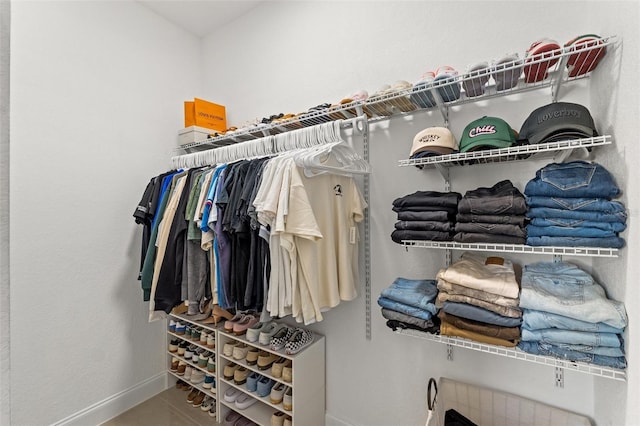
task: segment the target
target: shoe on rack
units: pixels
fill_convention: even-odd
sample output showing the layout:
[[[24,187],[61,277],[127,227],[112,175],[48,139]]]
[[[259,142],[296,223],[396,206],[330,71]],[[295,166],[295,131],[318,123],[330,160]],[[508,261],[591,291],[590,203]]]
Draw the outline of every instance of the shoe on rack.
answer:
[[[176,353],[178,349],[178,344],[179,346],[180,340],[178,339],[172,339],[169,344],[169,352],[174,353]]]
[[[233,347],[233,353],[232,357],[237,360],[241,360],[246,358],[249,348],[246,344],[242,343],[238,344]]]
[[[208,359],[207,364],[207,371],[212,372],[210,373],[215,373],[216,369],[216,364],[215,355],[213,355]]]
[[[213,333],[211,333],[207,335],[206,346],[211,349],[215,349],[215,333],[211,332]]]
[[[239,368],[235,370],[233,378],[235,384],[240,385],[241,385],[245,384],[247,380],[247,376],[249,375],[249,370],[248,370],[244,367],[239,367]]]
[[[170,369],[170,371],[175,372],[177,372],[179,364],[180,361],[178,359],[174,358],[172,358]]]
[[[226,343],[225,344],[223,348],[223,355],[230,357],[233,355],[233,351],[235,346],[240,344],[241,342],[234,340]]]
[[[228,414],[225,416],[223,424],[225,426],[235,426],[236,422],[237,422],[244,417],[240,414],[232,410],[230,410]],[[229,401],[232,402],[234,401]]]
[[[491,68],[492,76],[496,84],[496,91],[500,92],[502,91],[511,89],[517,86],[520,77],[522,73],[523,62],[519,57],[517,53],[509,54],[504,56],[493,63]]]
[[[185,369],[184,378],[184,380],[189,381],[191,380],[191,378],[194,368],[189,365],[187,365]]]
[[[272,389],[276,382],[272,379],[266,376],[263,376],[258,380],[257,385],[256,394],[261,397],[265,397],[270,394]]]
[[[441,98],[445,102],[450,102],[459,99],[460,95],[460,84],[458,80],[458,71],[449,66],[443,66],[436,69],[433,85],[437,86],[437,90]]]
[[[240,395],[244,392],[236,388],[232,387],[230,387],[225,391],[224,396],[223,395],[225,401],[230,402],[234,402],[238,397]]]
[[[259,317],[252,315],[245,315],[245,317],[240,321],[234,324],[233,329],[233,333],[238,336],[242,335],[246,333],[247,329],[259,322]]]
[[[298,328],[285,345],[285,350],[287,354],[296,354],[305,347],[312,343],[314,339],[313,332],[309,330]]]
[[[215,402],[214,402],[209,411],[208,414],[211,417],[216,417],[217,413],[216,410],[216,406]]]
[[[285,417],[285,413],[281,412],[282,411],[278,411],[274,413],[273,413],[271,417],[270,426],[283,426],[284,424]]]
[[[236,323],[238,323],[243,320],[246,315],[244,312],[238,312],[234,317],[225,321],[224,326],[224,330],[227,332],[231,333],[233,332],[233,328]]]
[[[192,388],[194,389],[188,394],[187,399],[187,403],[193,403],[193,401],[196,397],[197,395],[201,393],[201,391],[196,388]]]
[[[200,407],[202,404],[206,396],[206,394],[202,392],[200,392],[194,399],[192,405],[194,407]]]
[[[177,369],[176,374],[180,376],[182,376],[185,374],[187,365],[185,362],[180,360]]]
[[[213,386],[215,382],[215,376],[211,374],[205,374],[205,376],[203,384],[203,388],[207,389],[211,389]]]
[[[178,335],[184,335],[186,331],[186,324],[179,321],[175,323],[175,333]]]
[[[260,331],[258,340],[260,344],[264,346],[268,346],[275,333],[282,327],[275,322],[270,322],[265,325],[265,327]]]
[[[199,370],[195,369],[193,369],[191,376],[191,380],[190,378],[191,383],[196,384],[203,383],[205,379],[205,373]]]
[[[286,343],[293,334],[296,329],[286,326],[282,326],[273,336],[270,342],[270,349],[277,351],[278,350],[283,349]]]
[[[489,64],[486,62],[480,62],[470,66],[467,72],[463,78],[462,85],[467,97],[475,97],[483,95],[485,92],[485,86],[489,80]]]
[[[168,330],[171,332],[175,333],[176,328],[176,324],[175,320],[171,319],[169,322],[168,326]]]
[[[271,375],[276,378],[278,378],[282,377],[282,370],[288,360],[284,357],[280,357],[278,360],[273,363],[271,370]]]
[[[554,40],[544,38],[531,44],[525,55],[525,63],[524,68],[525,82],[530,83],[539,82],[545,80],[548,76],[548,70],[556,64],[559,60],[561,49],[560,45]]]
[[[257,383],[260,379],[262,376],[258,373],[254,371],[248,375],[248,376],[246,380],[246,386],[247,390],[251,392],[255,392],[257,389]]]
[[[285,392],[284,394],[283,401],[283,408],[288,411],[292,411],[293,406],[292,399],[292,394],[293,390],[290,386]]]
[[[284,394],[288,387],[282,383],[278,383],[271,389],[270,396],[270,400],[272,404],[278,404],[282,402],[283,400]]]
[[[292,426],[292,417],[289,415],[285,415],[285,417],[284,421],[283,426]]]
[[[201,337],[202,329],[201,327],[193,327],[191,333],[191,340],[194,341],[199,342]]]
[[[199,348],[196,345],[192,344],[186,348],[186,349],[184,353],[184,358],[188,360],[192,360],[194,352]]]
[[[261,331],[265,329],[270,323],[271,322],[259,322],[246,329],[246,336],[247,341],[252,342],[252,343],[258,341]]]
[[[238,364],[232,363],[228,363],[224,368],[223,373],[223,377],[227,380],[232,380],[234,377],[235,371],[240,367]]]
[[[183,381],[181,380],[177,380],[175,387],[180,390],[184,390],[185,386],[189,388],[191,387]]]
[[[425,72],[417,83],[413,87],[409,98],[413,104],[420,108],[430,108],[435,106],[436,102],[434,97],[430,90],[425,90],[433,86],[433,81],[435,77],[435,73],[431,72]]]
[[[246,355],[246,361],[248,365],[256,365],[260,351],[258,348],[252,347],[248,350],[248,351]]]
[[[177,354],[183,356],[184,356],[186,349],[189,345],[190,344],[186,341],[181,341],[178,346],[177,350]]]
[[[202,411],[209,411],[213,405],[214,407],[215,405],[215,399],[209,396],[206,396],[202,403],[200,407]]]
[[[200,345],[205,346],[206,346],[207,339],[211,332],[207,330],[203,329],[200,335],[199,342]]]
[[[209,358],[213,355],[212,352],[208,351],[204,351],[199,354],[199,355],[197,363],[199,367],[201,367],[206,368]]]
[[[245,393],[242,393],[242,394],[238,396],[234,402],[235,406],[239,409],[245,409],[257,402],[257,399],[256,399],[249,395]],[[239,425],[239,423],[235,423],[235,425]]]
[[[262,370],[266,370],[270,368],[271,368],[272,364],[280,358],[277,355],[270,352],[263,351],[259,354],[257,364],[258,369]]]
[[[207,352],[206,349],[202,348],[197,348],[194,352],[192,356],[192,362],[197,365],[200,359],[200,356],[206,352]]]
[[[285,365],[283,368],[282,375],[282,379],[287,382],[290,383],[292,382],[293,369],[292,368],[292,362],[290,359]]]

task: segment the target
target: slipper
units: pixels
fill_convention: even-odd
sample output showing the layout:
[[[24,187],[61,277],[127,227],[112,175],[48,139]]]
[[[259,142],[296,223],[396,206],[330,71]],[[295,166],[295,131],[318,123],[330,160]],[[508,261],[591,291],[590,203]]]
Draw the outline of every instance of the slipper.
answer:
[[[433,81],[435,77],[435,73],[429,71],[424,73],[421,77],[419,81],[413,86],[411,95],[409,97],[412,103],[414,103],[417,107],[422,108],[430,108],[435,106],[436,104],[435,100],[431,92],[427,90],[425,90],[433,85]]]
[[[485,86],[490,78],[488,72],[489,66],[487,62],[480,62],[469,67],[467,73],[463,78],[462,86],[467,97],[475,97],[484,94],[485,90]]]
[[[561,47],[556,41],[545,38],[535,42],[530,46],[525,55],[525,64],[524,68],[525,82],[530,83],[544,81],[548,76],[548,70],[558,62]]]
[[[390,116],[393,114],[391,108],[392,105],[385,100],[380,100],[379,98],[388,93],[392,86],[385,84],[377,91],[367,99],[365,103],[364,108],[367,113],[367,115],[372,114],[379,116]]]
[[[496,91],[503,91],[516,87],[522,71],[522,61],[517,54],[510,54],[506,55],[495,62],[492,67],[492,76],[496,84]]]
[[[571,78],[583,75],[595,69],[606,53],[606,46],[602,46],[603,42],[600,36],[593,34],[587,34],[575,38],[569,41],[565,45],[566,52],[571,52],[567,62],[568,76]]]
[[[450,102],[459,99],[460,95],[460,84],[457,80],[458,72],[453,68],[449,66],[442,66],[436,70],[434,81],[434,86],[438,86],[437,89],[441,97],[444,102]],[[451,84],[442,84],[449,82]]]

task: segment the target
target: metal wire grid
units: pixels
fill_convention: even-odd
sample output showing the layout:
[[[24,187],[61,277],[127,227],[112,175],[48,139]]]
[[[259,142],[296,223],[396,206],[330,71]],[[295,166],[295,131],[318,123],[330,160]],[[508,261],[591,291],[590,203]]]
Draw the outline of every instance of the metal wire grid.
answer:
[[[399,167],[412,166],[418,166],[426,168],[431,168],[438,164],[444,167],[448,167],[472,164],[477,164],[523,160],[535,157],[541,157],[540,153],[554,154],[559,151],[594,147],[613,143],[610,135],[595,137],[569,140],[530,145],[525,145],[496,149],[474,151],[414,159],[407,159],[399,160]]]
[[[397,329],[396,333],[464,348],[492,354],[539,364],[557,367],[601,377],[622,381],[626,381],[626,370],[617,369],[579,362],[560,359],[552,357],[530,354],[521,350],[485,344],[466,339],[432,334],[409,329]]]
[[[618,257],[618,249],[612,248],[582,247],[533,246],[513,244],[481,243],[463,243],[444,241],[403,240],[401,244],[405,247],[456,250],[479,251],[511,253],[537,254],[550,255],[564,255],[598,257]]]

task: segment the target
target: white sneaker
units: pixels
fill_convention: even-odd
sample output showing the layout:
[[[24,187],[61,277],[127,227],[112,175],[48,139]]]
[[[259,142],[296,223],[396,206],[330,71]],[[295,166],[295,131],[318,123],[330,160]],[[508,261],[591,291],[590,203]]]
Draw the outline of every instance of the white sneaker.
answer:
[[[195,369],[193,369],[190,380],[192,383],[197,384],[204,382],[205,378],[205,373],[199,370]]]
[[[264,346],[269,346],[272,336],[277,332],[280,327],[280,325],[275,322],[268,322],[265,326],[259,333],[259,343]]]

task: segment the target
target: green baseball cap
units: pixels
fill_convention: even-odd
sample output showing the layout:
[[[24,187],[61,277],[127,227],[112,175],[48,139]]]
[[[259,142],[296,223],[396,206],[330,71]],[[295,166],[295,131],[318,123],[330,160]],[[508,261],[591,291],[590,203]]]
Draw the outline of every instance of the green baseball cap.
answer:
[[[459,143],[460,152],[466,152],[474,150],[504,148],[511,146],[516,142],[517,132],[510,127],[504,120],[496,117],[491,117],[486,116],[473,121],[466,126]]]

